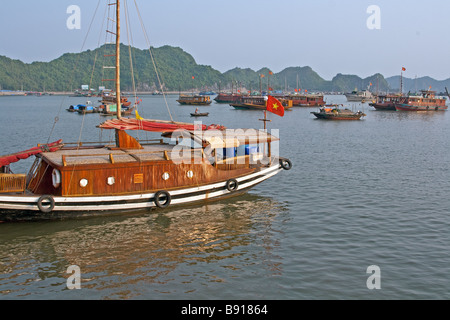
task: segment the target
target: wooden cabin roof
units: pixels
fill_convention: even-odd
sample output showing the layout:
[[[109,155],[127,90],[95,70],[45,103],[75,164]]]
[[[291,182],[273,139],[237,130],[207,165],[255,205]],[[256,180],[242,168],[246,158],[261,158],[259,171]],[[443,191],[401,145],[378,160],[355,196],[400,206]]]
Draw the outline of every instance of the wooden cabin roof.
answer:
[[[158,160],[166,160],[165,153],[171,153],[174,145],[162,144],[156,145],[146,145],[141,149],[125,150],[105,147],[99,148],[62,149],[56,152],[48,152],[42,154],[43,159],[58,166],[82,165],[99,164],[124,163]]]

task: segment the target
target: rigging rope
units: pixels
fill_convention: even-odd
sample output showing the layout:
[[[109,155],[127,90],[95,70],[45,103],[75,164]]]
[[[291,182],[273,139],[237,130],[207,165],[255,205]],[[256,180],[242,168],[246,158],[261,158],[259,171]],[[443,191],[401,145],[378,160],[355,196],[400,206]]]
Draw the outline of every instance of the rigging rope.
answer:
[[[61,113],[62,107],[64,103],[66,98],[64,97],[61,102],[57,115],[54,120],[54,122],[52,128],[48,137],[47,144],[50,140],[56,126],[56,124],[59,120],[59,116]],[[89,27],[83,42],[80,52],[82,52],[86,43],[87,39],[88,36],[98,9],[100,5],[101,0],[99,0],[93,16],[90,23]],[[74,79],[74,75],[76,70],[78,66],[79,61],[81,57],[81,55],[79,55],[77,59],[74,67],[72,71],[72,76],[70,79],[68,86],[69,88],[72,87]]]
[[[170,109],[168,105],[167,98],[162,85],[159,73],[157,69],[156,62],[155,62],[150,43],[147,32],[140,13],[136,0],[134,0],[135,5],[140,22],[147,44],[152,62],[157,78],[161,91],[163,95],[164,99],[171,121],[174,122],[174,120],[170,111]]]

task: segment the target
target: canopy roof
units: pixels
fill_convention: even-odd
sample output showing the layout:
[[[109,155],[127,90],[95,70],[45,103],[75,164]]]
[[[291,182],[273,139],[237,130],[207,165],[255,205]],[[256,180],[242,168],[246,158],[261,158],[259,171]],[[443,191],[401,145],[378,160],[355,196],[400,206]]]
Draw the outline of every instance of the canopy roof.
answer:
[[[274,136],[263,130],[249,129],[228,129],[224,131],[211,130],[213,131],[205,131],[192,133],[194,136],[194,138],[202,141],[208,144],[213,148],[227,148],[238,147],[244,145],[253,145],[263,143],[268,143],[281,140],[279,138]]]
[[[182,129],[190,131],[201,130],[210,130],[214,129],[219,130],[223,130],[226,128],[223,126],[213,124],[208,126],[204,125],[187,123],[146,119],[142,120],[126,118],[121,118],[119,119],[112,119],[108,120],[100,125],[99,128],[106,129],[131,130],[141,130],[155,132],[171,132]]]

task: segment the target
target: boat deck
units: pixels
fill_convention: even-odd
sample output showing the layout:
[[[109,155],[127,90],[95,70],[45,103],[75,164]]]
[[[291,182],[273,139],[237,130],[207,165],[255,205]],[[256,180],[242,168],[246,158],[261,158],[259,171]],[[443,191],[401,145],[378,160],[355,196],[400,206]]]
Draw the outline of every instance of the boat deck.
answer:
[[[144,145],[142,149],[135,149],[131,150],[110,148],[111,147],[91,148],[84,148],[76,149],[72,148],[68,149],[62,149],[56,152],[51,152],[43,153],[41,157],[58,166],[82,165],[99,164],[122,163],[130,163],[148,161],[161,161],[168,160],[170,157],[174,146],[167,144],[157,144],[155,145]]]

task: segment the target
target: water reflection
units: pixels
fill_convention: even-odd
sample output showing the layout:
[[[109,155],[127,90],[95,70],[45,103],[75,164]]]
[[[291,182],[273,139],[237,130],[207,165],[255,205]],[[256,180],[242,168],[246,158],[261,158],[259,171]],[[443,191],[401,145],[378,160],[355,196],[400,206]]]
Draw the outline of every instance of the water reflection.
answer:
[[[171,286],[181,287],[186,291],[195,291],[210,282],[224,282],[230,277],[239,277],[244,274],[246,265],[261,263],[262,271],[273,275],[282,272],[282,263],[273,251],[278,245],[278,231],[273,226],[274,221],[284,210],[283,205],[270,198],[247,194],[237,198],[195,207],[175,209],[149,213],[136,213],[120,216],[53,222],[41,222],[29,224],[0,224],[0,294],[7,297],[35,295],[66,297],[76,294],[66,289],[67,267],[74,264],[81,268],[83,293],[90,291],[89,296],[126,299],[148,294],[147,290],[158,293],[171,292]],[[195,265],[195,273],[192,273],[191,265]]]

